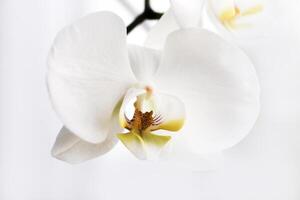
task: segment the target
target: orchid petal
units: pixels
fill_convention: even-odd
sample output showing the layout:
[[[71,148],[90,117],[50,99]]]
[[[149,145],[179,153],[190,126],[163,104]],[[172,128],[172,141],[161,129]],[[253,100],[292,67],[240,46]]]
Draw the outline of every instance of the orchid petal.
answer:
[[[77,136],[65,127],[62,128],[59,134],[56,139],[56,141],[52,149],[52,156],[60,160],[67,162],[71,164],[76,164],[95,158],[104,154],[110,151],[115,145],[118,141],[116,134],[117,133],[123,130],[123,128],[119,126],[118,121],[118,115],[120,111],[121,100],[114,109],[113,114],[111,120],[109,131],[106,139],[102,142],[96,144],[87,142],[83,140]]]
[[[130,64],[133,72],[134,72],[136,79],[142,82],[145,82],[150,81],[153,75],[156,71],[160,61],[160,51],[148,48],[138,46],[134,45],[128,45]]]
[[[52,149],[52,156],[60,160],[67,162],[71,164],[78,164],[85,161],[95,158],[104,154],[110,151],[114,147],[118,140],[115,134],[118,130],[114,131],[113,134],[108,134],[108,136],[103,142],[96,144],[87,142],[81,139],[67,129],[67,128],[63,127],[60,132]]]
[[[179,29],[180,27],[177,22],[177,20],[176,20],[172,10],[168,10],[160,19],[149,32],[144,45],[149,48],[156,49],[160,50],[161,49],[164,47],[165,41],[168,35],[172,32]]]
[[[129,62],[126,41],[126,31],[125,26],[121,19],[112,13],[106,12],[98,12],[87,16],[80,19],[72,25],[65,28],[58,34],[53,44],[48,61],[49,68],[48,77],[48,86],[50,95],[54,108],[67,128],[72,132],[85,141],[93,143],[99,143],[105,141],[108,133],[113,109],[129,87],[135,82],[135,78],[131,70]]]
[[[196,27],[200,25],[201,23],[201,18],[204,2],[204,0],[184,0],[186,1],[180,0],[170,0],[171,4],[171,8],[178,23],[182,28]]]
[[[212,8],[216,13],[220,13],[221,14],[222,12],[227,11],[229,15],[230,13],[232,16],[235,12],[235,0],[217,0],[219,1],[213,0],[209,0],[210,5],[213,5],[213,8]]]
[[[208,31],[195,28],[178,31],[171,34],[167,40],[161,64],[155,76],[155,83],[160,86],[160,89],[167,91],[175,95],[183,101],[186,108],[186,123],[182,130],[181,140],[186,142],[186,147],[197,153],[218,152],[235,145],[247,135],[253,126],[257,118],[259,111],[259,87],[256,73],[252,64],[248,57],[238,48],[228,43],[216,35]]]

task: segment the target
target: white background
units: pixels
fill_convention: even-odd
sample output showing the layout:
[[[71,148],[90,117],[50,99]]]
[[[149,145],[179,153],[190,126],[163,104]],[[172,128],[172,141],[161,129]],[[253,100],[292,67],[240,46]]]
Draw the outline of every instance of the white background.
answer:
[[[245,47],[256,66],[262,89],[262,110],[259,120],[250,135],[235,147],[224,152],[224,163],[217,171],[203,172],[193,172],[170,166],[166,168],[156,164],[138,162],[120,145],[107,155],[82,164],[73,166],[50,157],[50,150],[62,125],[51,108],[45,85],[46,61],[48,50],[57,31],[80,16],[96,10],[112,10],[123,18],[127,25],[142,9],[143,1],[93,0],[0,0],[0,200],[140,200],[165,199],[180,200],[185,199],[194,200],[300,200],[300,57],[300,49],[299,36],[297,31],[300,24],[297,16],[300,6],[290,0],[283,1],[282,12],[275,17],[281,23],[277,38],[256,44],[249,44]],[[150,24],[145,27],[140,27],[129,36],[129,42],[141,43]],[[156,7],[163,10],[167,8],[167,0],[154,0]],[[129,1],[131,7],[126,6]]]

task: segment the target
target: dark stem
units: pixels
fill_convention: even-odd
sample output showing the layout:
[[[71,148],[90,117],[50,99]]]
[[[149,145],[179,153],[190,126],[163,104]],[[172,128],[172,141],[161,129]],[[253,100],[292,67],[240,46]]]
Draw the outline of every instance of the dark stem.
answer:
[[[142,23],[146,20],[155,20],[160,19],[163,14],[164,13],[159,13],[154,11],[151,7],[150,2],[150,0],[145,0],[145,5],[143,13],[142,13],[135,18],[133,22],[130,23],[127,27],[127,34],[128,34],[136,27]]]

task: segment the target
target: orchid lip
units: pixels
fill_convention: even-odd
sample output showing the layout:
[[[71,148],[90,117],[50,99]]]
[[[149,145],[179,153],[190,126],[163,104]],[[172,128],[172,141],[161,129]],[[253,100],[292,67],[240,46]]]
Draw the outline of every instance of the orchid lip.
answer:
[[[145,93],[137,96],[135,101],[133,105],[134,109],[134,113],[131,119],[127,116],[126,112],[124,112],[124,120],[121,120],[121,126],[128,130],[129,131],[135,130],[137,132],[142,136],[144,133],[161,129],[161,127],[168,127],[166,126],[160,126],[166,122],[164,119],[163,115],[158,112],[160,111],[153,111],[155,110],[155,106],[151,99],[154,92],[154,88],[148,85],[144,87],[143,86]],[[144,111],[144,103],[145,101],[152,102],[151,109],[147,111]],[[181,120],[176,120],[179,122]],[[167,123],[170,124],[172,123]]]
[[[169,132],[177,132],[183,127],[184,121],[184,114],[176,113],[173,117],[167,113],[175,109],[167,106],[175,102],[174,106],[180,110],[183,105],[175,96],[164,96],[164,98],[158,97],[163,94],[159,94],[158,91],[149,85],[144,85],[137,88],[135,87],[128,90],[123,100],[123,104],[120,110],[119,117],[121,126],[129,132],[116,134],[117,136],[127,149],[133,153],[137,158],[142,160],[149,159],[153,156],[155,157],[159,155],[162,150],[171,139],[171,136],[167,135],[161,135],[161,133],[156,134],[155,131],[162,130]],[[170,101],[166,105],[161,105],[164,101]]]

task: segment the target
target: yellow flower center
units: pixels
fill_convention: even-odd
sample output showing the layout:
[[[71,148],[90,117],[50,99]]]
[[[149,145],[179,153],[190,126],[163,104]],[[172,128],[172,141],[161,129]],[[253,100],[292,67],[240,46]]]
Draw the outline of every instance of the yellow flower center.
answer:
[[[146,132],[152,131],[156,129],[155,127],[156,127],[162,123],[162,118],[159,116],[153,116],[153,111],[147,112],[144,113],[137,109],[136,108],[134,115],[132,119],[130,120],[125,116],[127,123],[125,127],[126,129],[130,131],[134,130],[136,132],[141,135]]]
[[[167,135],[163,135],[160,133],[155,134],[154,131],[161,130],[174,132],[178,131],[183,127],[184,123],[184,117],[182,116],[178,118],[171,119],[169,115],[163,112],[159,114],[159,106],[155,102],[153,94],[153,89],[149,87],[145,87],[146,93],[136,96],[136,100],[133,104],[134,112],[132,117],[128,118],[126,114],[132,113],[131,111],[127,113],[125,112],[121,112],[122,116],[120,122],[122,127],[128,130],[128,132],[124,133],[117,134],[117,136],[120,140],[137,158],[142,159],[147,159],[158,156],[162,150],[171,139],[171,136]]]
[[[249,24],[236,24],[236,20],[242,17],[254,15],[263,11],[263,6],[261,5],[256,5],[245,10],[241,11],[239,7],[236,6],[223,10],[219,16],[219,19],[224,26],[229,29],[234,29],[248,27],[251,25]]]

